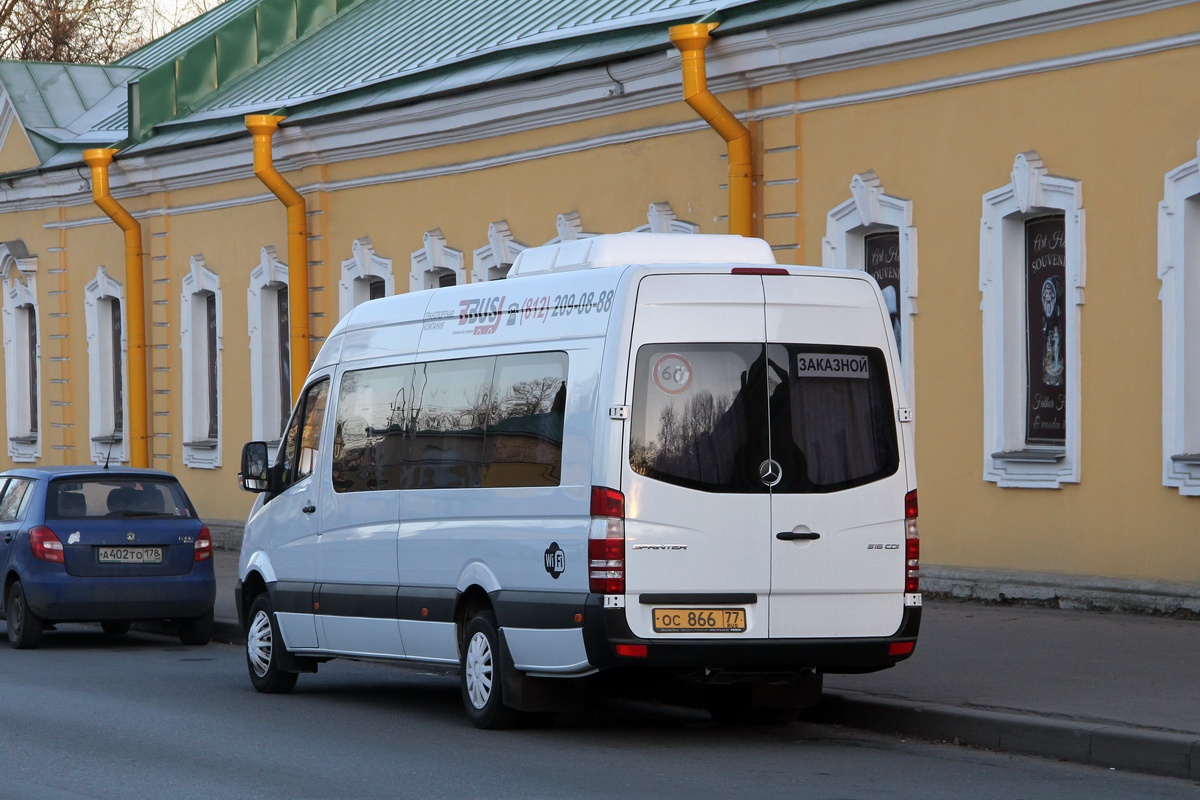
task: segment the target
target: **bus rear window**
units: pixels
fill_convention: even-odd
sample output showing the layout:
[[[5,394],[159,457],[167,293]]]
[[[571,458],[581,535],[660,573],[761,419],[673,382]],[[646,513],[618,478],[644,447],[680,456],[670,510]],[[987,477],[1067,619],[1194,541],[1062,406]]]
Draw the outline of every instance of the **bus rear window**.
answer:
[[[898,445],[886,363],[881,350],[824,345],[728,343],[696,344],[669,343],[642,346],[636,358],[629,461],[633,470],[653,479],[710,492],[763,493],[773,490],[759,476],[763,465],[773,458],[783,475],[773,491],[786,493],[825,493],[865,484],[895,473],[899,465]]]

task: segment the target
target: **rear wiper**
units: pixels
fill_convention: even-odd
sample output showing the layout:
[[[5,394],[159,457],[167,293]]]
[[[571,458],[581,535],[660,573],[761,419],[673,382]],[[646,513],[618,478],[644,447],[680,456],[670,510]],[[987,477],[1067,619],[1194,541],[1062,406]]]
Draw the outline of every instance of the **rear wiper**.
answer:
[[[136,517],[164,517],[169,518],[175,516],[168,512],[135,511],[129,510],[123,511],[123,516],[127,518]]]

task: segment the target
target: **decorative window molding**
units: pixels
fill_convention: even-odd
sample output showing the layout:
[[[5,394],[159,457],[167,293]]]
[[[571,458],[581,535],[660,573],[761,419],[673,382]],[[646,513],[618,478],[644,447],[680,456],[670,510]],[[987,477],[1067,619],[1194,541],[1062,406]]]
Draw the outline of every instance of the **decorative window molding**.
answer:
[[[413,252],[411,258],[410,291],[418,291],[452,285],[462,285],[465,281],[464,253],[447,246],[446,240],[440,229],[434,229],[423,234],[424,245],[422,249]]]
[[[684,221],[678,219],[670,204],[665,202],[650,203],[647,216],[648,224],[634,228],[633,232],[699,234],[700,227],[698,224]]]
[[[912,224],[913,205],[911,200],[888,195],[873,170],[854,175],[850,183],[851,197],[830,211],[827,217],[827,229],[822,244],[822,263],[824,267],[865,270],[868,237],[894,232],[898,239],[898,289],[881,282],[894,326],[898,329],[897,340],[910,403],[915,405],[914,320],[917,313],[918,279],[917,228]]]
[[[251,374],[255,378],[250,381],[252,438],[270,443],[279,443],[290,412],[291,400],[291,365],[287,314],[288,266],[277,258],[275,247],[268,245],[260,250],[260,262],[251,270],[247,298],[247,316],[251,355]]]
[[[1077,483],[1080,478],[1080,327],[1085,281],[1085,223],[1081,182],[1050,175],[1035,151],[1017,155],[1009,183],[983,196],[980,247],[980,289],[982,293],[984,381],[984,479],[1003,487],[1058,488],[1064,483]],[[1062,352],[1065,356],[1064,426],[1062,446],[1029,445],[1026,440],[1028,374],[1025,267],[1025,221],[1049,214],[1062,214],[1064,238],[1064,280]]]
[[[41,457],[41,382],[40,333],[36,281],[37,257],[30,257],[22,239],[0,243],[0,290],[3,294],[3,345],[5,364],[7,454],[15,462],[34,462]]]
[[[1163,285],[1159,296],[1162,306],[1163,438],[1162,447],[1163,485],[1178,488],[1181,495],[1200,496],[1200,146],[1198,142],[1198,157],[1165,175],[1164,199],[1159,205],[1159,241],[1157,274]]]
[[[94,279],[85,286],[84,306],[87,337],[89,380],[89,456],[95,464],[128,462],[128,442],[125,433],[128,416],[128,349],[126,315],[123,286],[106,273],[104,266],[99,266]]]
[[[352,243],[352,258],[342,261],[341,267],[342,273],[339,285],[339,318],[345,316],[355,307],[371,299],[395,294],[394,278],[391,259],[383,257],[376,252],[369,237],[361,237]]]
[[[488,229],[488,238],[489,244],[473,251],[472,283],[504,279],[520,251],[527,249],[527,245],[516,241],[505,220],[490,223]]]
[[[557,236],[545,244],[552,244],[597,236],[597,233],[584,232],[579,212],[573,211],[568,213],[558,215],[556,221]]]
[[[219,276],[207,268],[202,254],[190,258],[190,271],[183,277],[180,310],[180,329],[182,356],[183,464],[193,468],[213,469],[221,466],[221,422],[223,325],[222,302]]]

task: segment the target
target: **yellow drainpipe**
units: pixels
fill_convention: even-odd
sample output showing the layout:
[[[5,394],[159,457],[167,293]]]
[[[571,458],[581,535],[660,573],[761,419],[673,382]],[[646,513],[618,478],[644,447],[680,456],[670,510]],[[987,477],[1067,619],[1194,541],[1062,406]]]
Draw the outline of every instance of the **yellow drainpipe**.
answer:
[[[673,26],[669,30],[670,40],[681,53],[684,99],[727,143],[729,168],[729,233],[747,236],[754,236],[753,188],[752,183],[752,157],[750,132],[707,88],[704,51],[711,39],[710,33],[718,23],[698,23]]]
[[[91,168],[93,199],[95,204],[123,230],[125,245],[128,362],[129,404],[128,436],[130,444],[130,464],[135,467],[149,467],[149,452],[147,402],[147,377],[143,250],[140,224],[110,195],[108,171],[117,149],[90,149],[83,152],[83,160]]]
[[[293,404],[299,396],[311,364],[310,353],[308,257],[308,236],[305,200],[273,166],[272,138],[283,116],[263,115],[248,115],[244,120],[253,137],[254,173],[286,207],[288,227],[288,289],[292,392]]]

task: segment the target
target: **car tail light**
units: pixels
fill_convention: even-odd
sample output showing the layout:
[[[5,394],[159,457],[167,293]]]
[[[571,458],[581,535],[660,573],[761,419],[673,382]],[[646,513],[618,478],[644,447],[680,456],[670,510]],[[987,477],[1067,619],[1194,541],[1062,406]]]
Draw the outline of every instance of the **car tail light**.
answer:
[[[913,489],[905,495],[905,593],[914,594],[919,592],[919,568],[920,552],[917,522],[918,511],[917,490]]]
[[[50,528],[43,526],[38,526],[31,529],[28,536],[32,554],[38,559],[54,563],[65,563],[65,558],[64,548],[61,542]]]
[[[201,562],[212,558],[213,552],[213,546],[210,532],[207,526],[202,526],[194,544],[194,562]]]
[[[589,578],[590,591],[599,594],[625,594],[624,495],[619,491],[601,487],[591,487],[591,519],[588,544]]]

